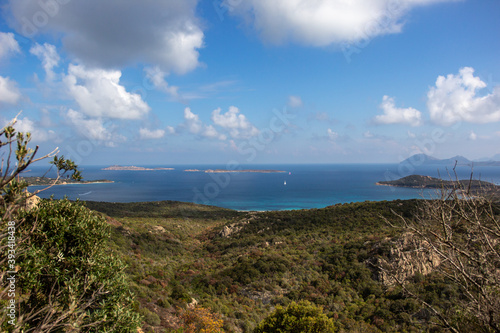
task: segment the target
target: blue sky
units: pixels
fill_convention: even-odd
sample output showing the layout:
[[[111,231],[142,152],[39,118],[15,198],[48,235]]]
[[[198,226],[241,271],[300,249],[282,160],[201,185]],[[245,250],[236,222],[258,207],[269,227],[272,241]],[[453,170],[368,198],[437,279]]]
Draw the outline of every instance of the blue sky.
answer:
[[[61,153],[82,165],[105,164],[167,165],[193,163],[372,163],[399,162],[416,153],[425,153],[442,159],[461,154],[474,160],[499,154],[500,132],[500,2],[492,0],[316,0],[213,0],[207,1],[185,0],[146,1],[130,0],[11,0],[1,2],[2,18],[0,26],[0,122],[4,125],[21,111],[17,125],[20,130],[33,132],[33,141],[45,154],[58,146]]]

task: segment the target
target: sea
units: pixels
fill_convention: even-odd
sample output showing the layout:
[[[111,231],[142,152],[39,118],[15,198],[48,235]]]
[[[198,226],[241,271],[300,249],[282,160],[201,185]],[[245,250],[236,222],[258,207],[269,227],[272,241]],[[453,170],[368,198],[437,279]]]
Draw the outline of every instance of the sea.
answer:
[[[456,167],[454,171],[452,166],[419,166],[395,164],[267,164],[265,165],[154,165],[140,165],[149,168],[174,168],[172,170],[136,171],[112,170],[102,170],[107,166],[84,166],[80,168],[85,180],[108,179],[114,183],[79,184],[59,185],[41,192],[39,196],[45,198],[53,197],[58,199],[66,197],[72,200],[115,202],[139,202],[171,200],[218,206],[243,211],[287,210],[321,208],[340,203],[422,198],[429,199],[438,197],[439,193],[434,190],[426,190],[375,185],[380,181],[397,179],[413,174],[425,175],[445,179],[455,179],[455,172],[459,179],[469,179],[472,171],[473,178],[491,182],[500,185],[500,166],[483,166],[471,168],[467,165]],[[187,172],[188,169],[228,169],[279,170],[285,172],[275,173],[240,172],[234,173],[221,173]],[[23,176],[41,176],[47,171],[46,167],[33,166],[29,171],[23,173]],[[33,191],[44,187],[32,186],[28,190]],[[49,172],[47,176],[53,176],[53,172]]]

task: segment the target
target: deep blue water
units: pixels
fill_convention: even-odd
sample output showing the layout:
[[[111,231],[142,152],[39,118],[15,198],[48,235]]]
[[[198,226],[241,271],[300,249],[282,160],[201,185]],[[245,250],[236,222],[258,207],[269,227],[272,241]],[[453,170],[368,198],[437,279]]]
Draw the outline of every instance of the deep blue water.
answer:
[[[234,173],[214,174],[199,172],[187,172],[183,170],[196,168],[202,170],[219,168],[224,169],[225,165],[176,165],[174,170],[142,171],[104,171],[102,166],[89,166],[81,167],[85,180],[106,179],[113,180],[115,183],[69,185],[55,186],[39,195],[42,197],[50,197],[61,198],[65,196],[71,199],[114,202],[128,202],[173,200],[200,203],[240,210],[280,210],[314,208],[320,208],[339,203],[419,198],[436,196],[435,192],[375,185],[376,181],[395,179],[412,174],[418,174],[436,177],[440,174],[442,178],[448,179],[447,170],[443,167],[432,166],[420,167],[414,170],[403,169],[397,164],[340,164],[336,165],[254,165],[240,167],[251,169],[268,169],[285,170],[287,173]],[[500,184],[500,167],[474,167],[474,177]],[[471,169],[465,166],[456,168],[460,179],[469,178]],[[35,167],[24,175],[42,175],[46,169]],[[30,190],[40,188],[30,186]]]

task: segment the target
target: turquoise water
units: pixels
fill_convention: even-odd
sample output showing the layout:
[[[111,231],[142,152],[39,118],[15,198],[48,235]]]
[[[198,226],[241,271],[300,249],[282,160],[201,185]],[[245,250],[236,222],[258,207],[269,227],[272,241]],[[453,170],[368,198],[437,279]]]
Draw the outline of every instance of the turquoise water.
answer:
[[[443,167],[422,167],[411,170],[403,169],[397,164],[340,164],[336,165],[259,165],[241,166],[240,169],[267,169],[284,170],[286,173],[219,173],[185,172],[184,169],[225,169],[226,165],[168,165],[155,167],[173,167],[175,170],[141,171],[104,171],[102,166],[88,166],[82,167],[84,178],[88,180],[101,179],[114,180],[111,184],[96,184],[55,186],[39,195],[42,197],[50,197],[61,198],[65,196],[72,199],[113,202],[128,202],[174,200],[212,205],[239,210],[282,210],[312,208],[320,208],[339,203],[436,197],[436,192],[374,185],[378,181],[394,179],[413,174],[427,175],[437,177],[439,173],[443,178],[448,179],[447,170]],[[500,184],[500,167],[474,167],[474,177]],[[469,178],[471,169],[464,166],[457,169],[460,178]],[[23,175],[42,175],[45,170],[38,167]],[[40,187],[30,187],[31,191]]]

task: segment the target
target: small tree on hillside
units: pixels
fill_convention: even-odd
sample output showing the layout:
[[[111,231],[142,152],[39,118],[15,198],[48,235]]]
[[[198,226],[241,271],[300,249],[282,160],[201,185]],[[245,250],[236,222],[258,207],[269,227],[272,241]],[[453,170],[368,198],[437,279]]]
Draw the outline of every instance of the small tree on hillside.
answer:
[[[38,148],[29,149],[30,133],[17,133],[14,128],[15,120],[0,131],[0,148],[3,152],[0,174],[1,197],[0,202],[0,263],[1,271],[0,308],[9,310],[1,312],[0,332],[135,332],[140,318],[131,308],[133,301],[125,281],[123,264],[108,251],[105,243],[109,235],[109,228],[103,218],[85,208],[82,204],[61,200],[45,200],[32,207],[26,203],[35,195],[27,192],[27,184],[18,177],[20,173],[33,163],[45,158],[52,158],[59,177],[66,173],[75,180],[81,179],[77,166],[69,160],[55,156],[56,151],[39,158],[35,158]]]

